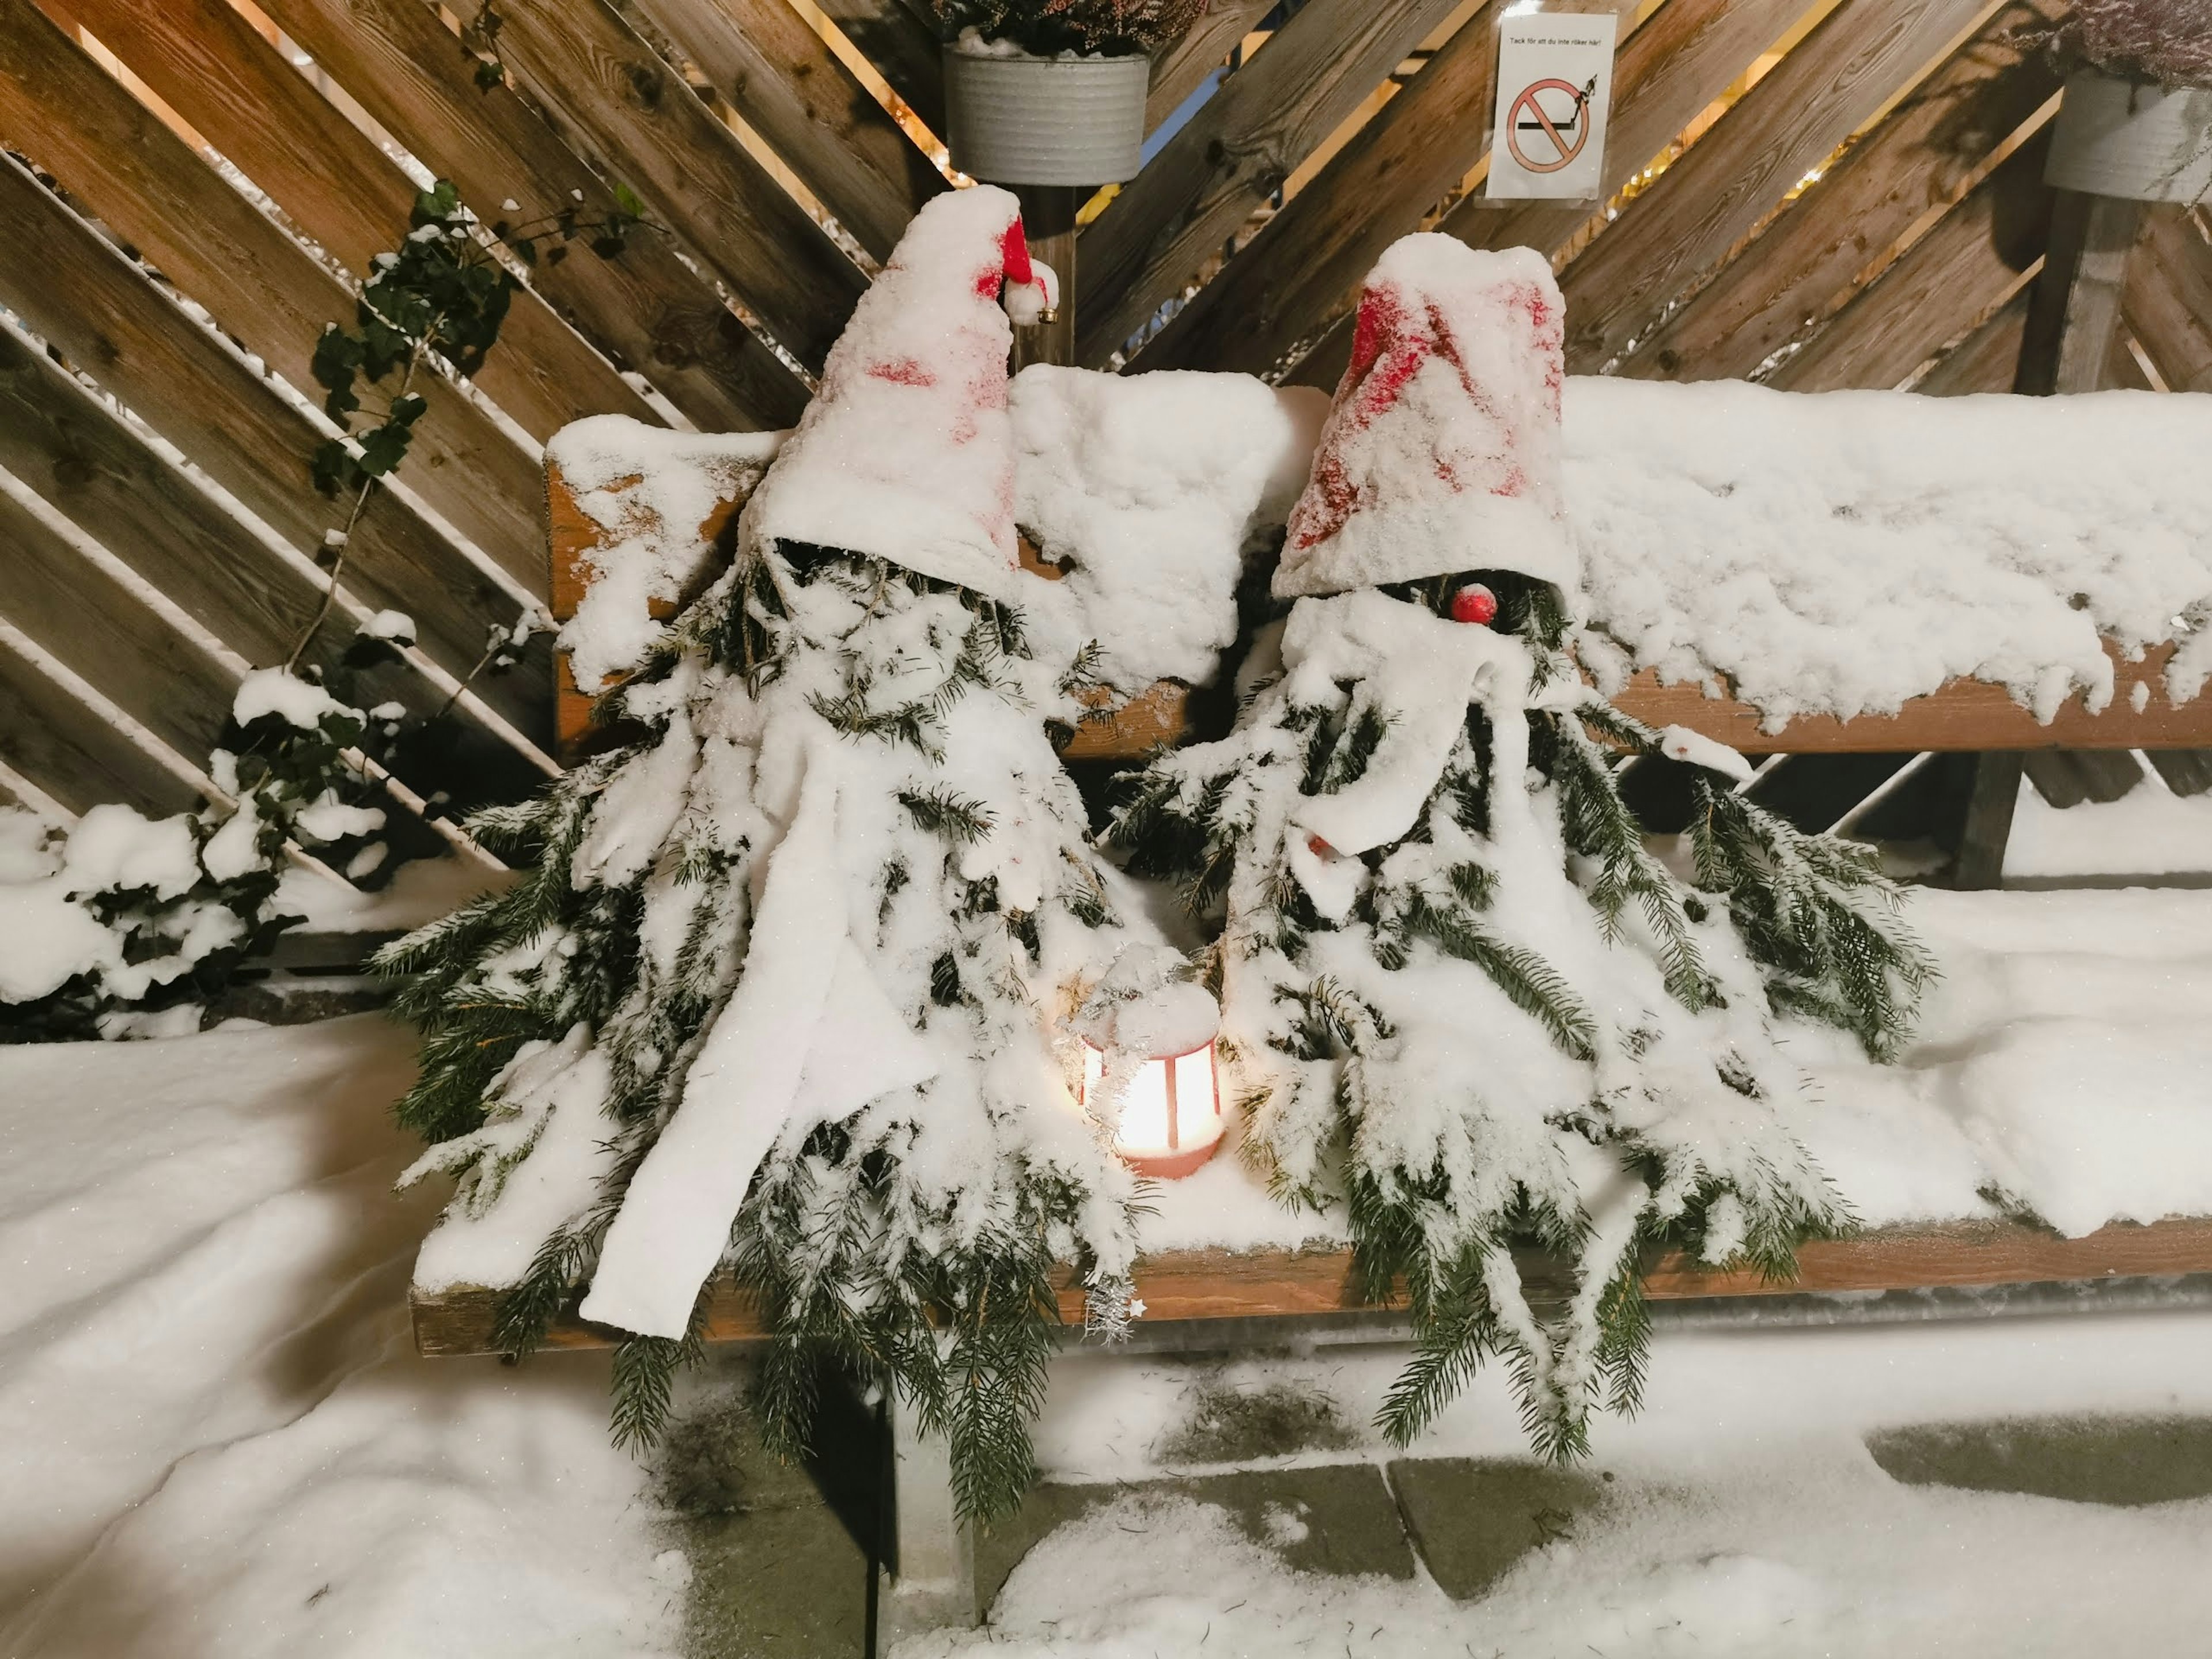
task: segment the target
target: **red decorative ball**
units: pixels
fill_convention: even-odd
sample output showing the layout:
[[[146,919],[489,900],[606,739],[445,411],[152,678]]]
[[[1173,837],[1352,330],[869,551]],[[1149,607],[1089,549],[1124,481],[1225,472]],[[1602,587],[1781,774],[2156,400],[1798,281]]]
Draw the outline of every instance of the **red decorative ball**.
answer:
[[[1487,625],[1498,615],[1498,605],[1496,596],[1487,586],[1480,583],[1472,583],[1461,587],[1452,596],[1450,602],[1450,616],[1455,622]]]
[[[1308,850],[1317,858],[1325,860],[1333,859],[1335,855],[1335,850],[1326,840],[1317,835],[1309,836],[1307,843]]]

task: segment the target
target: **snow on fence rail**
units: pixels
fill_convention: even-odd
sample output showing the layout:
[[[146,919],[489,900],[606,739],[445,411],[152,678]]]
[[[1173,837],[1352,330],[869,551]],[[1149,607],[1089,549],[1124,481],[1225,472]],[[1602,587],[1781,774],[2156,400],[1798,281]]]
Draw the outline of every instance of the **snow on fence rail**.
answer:
[[[940,62],[921,0],[545,1],[520,10],[396,0],[90,0],[51,13],[35,0],[0,0],[0,198],[18,232],[0,246],[0,296],[39,362],[7,380],[0,467],[81,532],[0,571],[0,614],[25,643],[0,663],[11,706],[41,717],[0,722],[0,790],[72,811],[109,798],[167,807],[240,664],[264,665],[317,603],[333,506],[307,483],[319,427],[301,397],[322,326],[350,317],[356,277],[398,239],[419,178],[447,177],[486,223],[640,205],[654,229],[610,261],[585,254],[532,270],[500,346],[471,388],[432,377],[417,464],[354,537],[329,651],[379,609],[413,614],[422,643],[393,679],[397,701],[435,709],[474,660],[487,625],[544,592],[535,447],[562,422],[598,412],[738,431],[787,425],[808,396],[808,375],[902,225],[947,179]],[[2065,0],[1845,0],[1799,38],[1786,0],[1624,3],[1604,213],[1547,203],[1489,207],[1479,197],[1498,0],[1316,0],[1269,32],[1263,0],[1220,0],[1152,70],[1155,159],[1111,201],[1031,191],[1029,216],[1076,257],[1077,300],[1024,350],[1095,366],[1249,369],[1326,386],[1343,365],[1356,283],[1383,245],[1425,223],[1477,246],[1533,245],[1561,265],[1575,369],[1677,380],[1765,375],[1799,390],[1852,386],[1998,392],[2012,386],[2053,202],[2036,164],[2061,70],[2038,46]],[[2125,268],[2106,384],[2212,387],[2212,248],[2203,210],[2152,209]],[[552,665],[541,651],[462,705],[472,738],[524,787],[549,737]]]

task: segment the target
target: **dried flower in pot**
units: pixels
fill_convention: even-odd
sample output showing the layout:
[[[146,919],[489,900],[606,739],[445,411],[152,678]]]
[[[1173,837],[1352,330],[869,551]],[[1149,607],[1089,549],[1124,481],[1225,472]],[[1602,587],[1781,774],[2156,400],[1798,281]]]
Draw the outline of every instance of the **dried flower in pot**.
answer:
[[[945,33],[949,141],[953,165],[973,176],[1001,184],[1092,185],[1130,179],[1140,167],[1151,52],[1179,39],[1206,9],[1208,0],[938,0],[937,12]]]

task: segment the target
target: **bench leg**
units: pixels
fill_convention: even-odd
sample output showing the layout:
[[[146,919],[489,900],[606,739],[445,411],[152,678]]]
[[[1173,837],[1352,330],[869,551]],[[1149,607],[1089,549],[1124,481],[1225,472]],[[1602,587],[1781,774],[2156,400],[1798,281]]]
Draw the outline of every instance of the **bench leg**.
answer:
[[[903,1638],[934,1629],[973,1627],[979,1623],[972,1530],[955,1516],[948,1443],[941,1437],[924,1434],[915,1409],[892,1389],[889,1411],[891,1430],[891,1471],[884,1565],[878,1589],[877,1655],[882,1656]]]
[[[2023,766],[2022,756],[2016,751],[1992,751],[1975,757],[1951,885],[1959,890],[1988,890],[2001,887],[2003,866]]]

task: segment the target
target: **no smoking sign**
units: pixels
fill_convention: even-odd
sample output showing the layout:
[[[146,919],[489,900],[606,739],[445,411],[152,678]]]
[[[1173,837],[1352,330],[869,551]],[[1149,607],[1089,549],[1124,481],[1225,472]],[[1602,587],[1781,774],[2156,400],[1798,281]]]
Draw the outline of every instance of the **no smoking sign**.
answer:
[[[1591,15],[1526,15],[1502,19],[1497,100],[1487,194],[1494,198],[1587,199],[1600,194],[1617,19],[1611,13]]]

